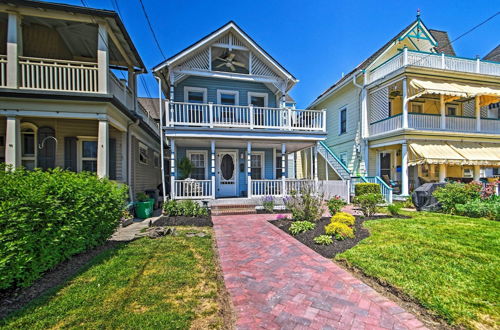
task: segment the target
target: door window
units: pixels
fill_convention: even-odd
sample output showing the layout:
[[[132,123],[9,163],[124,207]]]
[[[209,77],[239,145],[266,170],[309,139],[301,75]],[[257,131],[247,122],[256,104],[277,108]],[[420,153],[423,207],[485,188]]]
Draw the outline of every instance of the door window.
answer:
[[[204,153],[198,152],[196,153],[190,153],[189,156],[191,162],[193,166],[192,172],[191,173],[191,178],[198,180],[205,180],[206,178],[206,154]]]
[[[229,154],[224,154],[221,160],[220,171],[221,169],[221,175],[223,179],[228,181],[233,179],[234,175],[234,168],[235,170],[233,157]]]
[[[387,175],[390,179],[391,175],[391,154],[389,153],[381,153],[380,156],[380,176],[382,176]]]
[[[37,166],[36,161],[36,128],[31,126],[33,125],[28,123],[25,127],[21,127],[21,157],[22,165],[26,168],[32,170]]]

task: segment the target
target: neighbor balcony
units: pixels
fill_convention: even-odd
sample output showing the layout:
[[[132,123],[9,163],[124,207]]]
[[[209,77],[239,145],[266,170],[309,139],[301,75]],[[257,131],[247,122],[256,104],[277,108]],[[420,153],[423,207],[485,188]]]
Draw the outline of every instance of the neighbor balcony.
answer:
[[[166,101],[165,124],[166,128],[173,127],[197,127],[231,129],[265,130],[321,132],[326,132],[326,114],[325,110],[302,110],[287,108],[277,108],[249,106],[238,106],[207,103],[208,104],[177,102],[172,102]]]

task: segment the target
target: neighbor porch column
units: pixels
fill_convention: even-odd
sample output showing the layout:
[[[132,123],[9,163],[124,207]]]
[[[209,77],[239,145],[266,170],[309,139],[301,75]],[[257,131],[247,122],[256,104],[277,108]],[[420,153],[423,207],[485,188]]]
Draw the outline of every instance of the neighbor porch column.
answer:
[[[476,125],[476,131],[480,132],[481,130],[481,119],[480,102],[480,98],[481,97],[477,96],[475,98],[475,107]]]
[[[6,52],[7,58],[7,88],[18,88],[20,83],[19,70],[19,58],[22,54],[22,41],[21,18],[17,13],[8,13],[7,36],[7,48]]]
[[[6,122],[6,130],[5,153],[5,162],[7,165],[11,165],[15,168],[21,166],[21,148],[20,125],[20,118],[12,116],[14,117],[7,117]]]
[[[439,182],[443,183],[444,182],[445,182],[447,175],[447,168],[446,164],[439,164]]]
[[[97,175],[101,178],[108,177],[109,173],[109,124],[107,120],[99,120],[98,125],[97,162]]]
[[[252,196],[252,184],[251,179],[252,181],[251,174],[251,151],[252,145],[250,141],[248,141],[247,144],[247,192],[248,198],[251,198]]]
[[[98,77],[98,93],[108,93],[108,73],[109,63],[108,40],[108,33],[105,24],[101,23],[98,25],[97,46],[97,55]]]
[[[401,195],[406,196],[409,194],[409,188],[408,167],[408,156],[407,143],[402,143],[402,165],[401,163],[402,174],[401,191]]]
[[[404,78],[402,82],[403,95],[402,96],[403,104],[402,123],[402,128],[408,128],[408,107],[407,78]]]
[[[473,174],[473,180],[475,181],[479,181],[481,176],[480,173],[480,169],[482,168],[478,165],[474,165]]]
[[[215,194],[216,190],[215,183],[216,185],[215,176],[215,140],[211,140],[211,194],[213,199],[215,199]]]
[[[444,99],[444,95],[440,95],[440,128],[444,130],[445,128],[446,130],[446,108]]]
[[[284,142],[281,146],[281,160],[282,186],[282,194],[285,195],[287,194],[286,187],[286,175],[287,177],[286,168],[286,145]]]
[[[175,189],[176,169],[176,162],[175,145],[175,141],[174,139],[170,139],[170,154],[171,152],[170,159],[170,163],[171,161],[170,168],[170,173],[171,193],[171,200],[175,199]]]
[[[318,150],[317,145],[315,145],[313,151],[314,149],[314,180],[317,184],[318,180]]]

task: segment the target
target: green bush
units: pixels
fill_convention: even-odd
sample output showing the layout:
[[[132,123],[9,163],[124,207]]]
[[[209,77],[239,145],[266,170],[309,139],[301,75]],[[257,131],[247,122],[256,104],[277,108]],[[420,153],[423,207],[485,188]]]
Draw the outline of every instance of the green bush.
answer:
[[[476,218],[480,217],[484,217],[493,220],[500,221],[500,196],[491,196],[490,198],[484,199],[477,199],[469,201],[464,204],[456,204],[455,206],[456,214],[464,216],[472,217]]]
[[[292,235],[296,235],[303,232],[314,229],[316,225],[314,223],[307,221],[296,221],[292,223],[289,229],[289,230]]]
[[[354,238],[354,230],[346,224],[338,222],[331,222],[331,223],[325,226],[325,233],[328,235],[334,236],[338,240],[343,240],[347,238]]]
[[[76,173],[57,169],[49,171],[17,169],[13,171],[5,169],[5,164],[0,167],[0,289],[29,286],[45,272],[71,256],[102,244],[111,236],[119,224],[125,206],[127,186],[119,185],[106,179],[100,179],[88,172]]]
[[[333,240],[331,236],[327,235],[320,235],[314,238],[313,237],[314,242],[319,245],[329,245],[333,244]]]
[[[150,197],[143,192],[140,192],[136,194],[136,201],[139,202],[148,202],[150,199]]]
[[[318,193],[317,192],[312,185],[306,185],[298,192],[292,192],[290,196],[283,199],[288,210],[289,209],[292,214],[293,219],[297,221],[310,221],[314,222],[319,220],[323,215],[324,210],[323,207],[323,195]]]
[[[381,189],[379,184],[375,183],[359,183],[355,184],[355,196],[359,196],[371,193],[376,194],[381,192]]]
[[[338,222],[343,223],[349,226],[353,226],[355,222],[355,217],[352,215],[348,213],[344,212],[340,212],[336,214],[331,218],[331,222]]]
[[[391,215],[394,216],[400,215],[400,211],[401,211],[403,205],[400,203],[392,203],[394,204],[389,204],[387,207],[388,210]]]
[[[331,198],[327,203],[330,213],[332,216],[341,211],[344,206],[348,204],[339,196],[334,196],[336,197]]]
[[[262,198],[262,205],[265,211],[269,213],[273,213],[274,211],[275,202],[273,196],[264,196],[266,197]]]
[[[208,216],[208,210],[201,206],[197,202],[190,200],[185,200],[178,202],[175,200],[170,200],[163,205],[163,214],[169,216],[180,216],[195,217]]]
[[[437,199],[441,206],[444,212],[452,214],[457,214],[456,204],[465,204],[473,200],[479,199],[481,194],[481,185],[474,183],[469,184],[457,183],[449,183],[443,187],[439,188],[434,191],[433,196]]]
[[[354,204],[360,208],[364,216],[367,217],[373,216],[376,213],[377,205],[382,203],[385,201],[380,193],[368,193],[360,196],[356,196],[354,199]]]

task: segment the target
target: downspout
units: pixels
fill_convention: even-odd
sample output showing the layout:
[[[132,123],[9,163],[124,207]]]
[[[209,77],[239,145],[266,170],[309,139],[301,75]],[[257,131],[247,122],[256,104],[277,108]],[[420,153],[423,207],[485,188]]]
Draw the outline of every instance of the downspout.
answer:
[[[367,144],[365,140],[364,132],[365,118],[363,111],[363,104],[362,95],[365,90],[365,86],[357,83],[356,79],[359,74],[364,73],[364,70],[361,70],[353,75],[352,81],[354,86],[359,88],[360,90],[358,97],[359,101],[360,109],[360,116],[361,114],[360,123],[361,125],[360,130],[360,134],[361,140],[359,144],[359,154],[363,151],[363,155],[365,166],[365,173],[369,169],[367,168],[368,160]],[[358,152],[358,148],[356,148],[356,152]],[[362,164],[358,164],[359,167]]]
[[[163,104],[161,96],[162,94],[162,90],[161,79],[155,75],[154,76],[158,83],[159,107],[160,111],[159,118],[160,116],[160,125],[159,129],[160,141],[161,165],[161,171],[162,187],[163,201],[165,204],[166,200],[165,176],[164,161],[164,153],[163,132],[163,109],[162,104]]]

